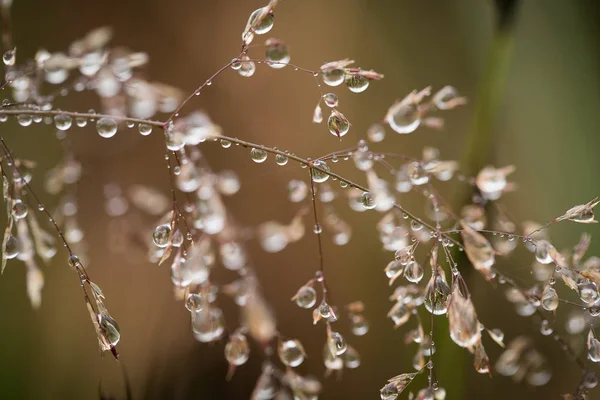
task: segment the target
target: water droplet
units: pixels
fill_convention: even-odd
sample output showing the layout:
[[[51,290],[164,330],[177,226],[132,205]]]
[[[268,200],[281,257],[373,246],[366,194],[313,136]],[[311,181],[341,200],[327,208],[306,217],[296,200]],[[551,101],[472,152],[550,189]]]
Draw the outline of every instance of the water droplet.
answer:
[[[104,337],[110,346],[115,346],[119,342],[120,338],[120,331],[119,327],[117,323],[114,319],[104,312],[98,316],[100,326]]]
[[[367,192],[363,192],[362,196],[361,194],[360,202],[365,209],[374,209],[376,206],[376,204],[371,193]]]
[[[248,341],[244,335],[239,333],[234,333],[230,338],[228,342],[225,347],[224,353],[226,359],[229,364],[237,366],[242,365],[249,359],[250,347]]]
[[[344,81],[345,73],[343,69],[330,69],[328,70],[322,71],[323,82],[329,86],[333,87],[338,86]]]
[[[555,289],[551,286],[547,286],[542,293],[541,299],[541,303],[542,307],[548,311],[555,311],[559,304],[559,298],[557,293]]]
[[[223,138],[220,142],[220,143],[223,148],[227,148],[231,147],[232,143],[231,141],[224,139]]]
[[[20,243],[18,239],[14,236],[10,234],[7,239],[5,245],[4,257],[6,257],[6,259],[12,259],[16,257],[19,253]]]
[[[360,93],[364,91],[368,88],[369,84],[369,80],[365,77],[361,75],[358,74],[354,75],[347,76],[345,80],[347,86],[349,90],[355,93]]]
[[[17,116],[17,121],[21,126],[26,127],[31,125],[33,121],[33,119],[31,115],[27,114],[21,114]]]
[[[386,121],[395,132],[402,134],[406,134],[414,132],[419,126],[421,122],[421,115],[416,104],[398,104],[392,108],[386,117]]]
[[[285,155],[279,154],[277,154],[275,158],[276,163],[281,166],[285,165],[288,163],[288,159]]]
[[[268,155],[267,152],[261,149],[256,148],[252,148],[251,151],[251,158],[254,162],[258,163],[262,163],[266,160]]]
[[[321,169],[321,170],[314,168],[310,171],[312,171],[312,180],[317,183],[322,183],[328,180],[329,178],[329,174],[323,171],[330,171],[330,169],[326,163],[326,162],[321,160],[317,160],[313,162],[313,166]]]
[[[245,77],[249,77],[253,76],[256,70],[256,66],[254,62],[253,61],[249,61],[245,60],[247,61],[242,61],[242,65],[240,69],[238,71],[239,75]],[[247,55],[245,58],[247,59]]]
[[[117,125],[114,119],[105,117],[102,117],[97,121],[96,126],[97,131],[99,135],[105,138],[111,138],[116,134],[117,130]]]
[[[69,129],[72,125],[72,117],[65,114],[59,114],[54,117],[54,120],[56,128],[62,131],[65,131]]]
[[[409,282],[416,283],[420,282],[424,275],[424,269],[419,263],[415,261],[410,261],[406,266],[404,272],[404,276]]]
[[[305,353],[303,348],[299,341],[295,340],[285,340],[279,342],[278,349],[278,354],[281,361],[284,365],[291,367],[296,367],[303,363],[305,357]]]
[[[435,315],[441,315],[447,312],[451,291],[446,281],[444,271],[439,267],[437,267],[437,273],[434,273],[426,287],[424,297],[424,305],[427,310]]]
[[[152,129],[153,129],[151,125],[143,123],[140,123],[138,126],[138,130],[141,135],[145,136],[149,135],[152,131]]]
[[[26,217],[28,212],[28,208],[26,204],[20,199],[15,199],[13,202],[11,211],[14,218],[19,219],[25,218]]]
[[[289,63],[290,59],[289,50],[287,46],[280,40],[271,38],[267,40],[265,44],[266,48],[266,52],[265,57],[269,66],[273,68],[278,69],[285,67]]]
[[[348,133],[350,127],[350,123],[345,117],[345,116],[336,110],[332,110],[332,112],[328,119],[328,126],[329,130],[333,135],[341,138]]]
[[[420,162],[415,161],[408,164],[406,169],[406,173],[411,183],[416,186],[426,184],[429,180],[429,175],[425,169]]]
[[[302,286],[298,291],[294,297],[294,300],[297,305],[302,308],[307,309],[311,308],[315,305],[317,300],[317,296],[316,292],[314,288],[310,286]]]
[[[163,224],[156,227],[153,233],[153,241],[156,246],[160,248],[164,248],[168,246],[171,234],[171,228],[169,224]]]
[[[322,233],[322,228],[320,224],[315,224],[313,228],[313,233],[318,234]]]
[[[381,400],[396,400],[398,397],[399,393],[397,387],[392,383],[388,383],[381,389],[380,390],[380,396]]]
[[[240,59],[239,58],[235,58],[232,60],[231,67],[232,69],[237,71],[238,70],[242,67],[242,63]]]
[[[3,53],[3,63],[7,66],[12,66],[15,64],[16,58],[16,47]]]
[[[334,93],[327,93],[323,95],[323,99],[326,105],[331,108],[337,107],[338,103],[338,98],[336,94]]]
[[[77,126],[80,127],[85,127],[87,124],[87,119],[83,117],[76,117],[75,120]]]

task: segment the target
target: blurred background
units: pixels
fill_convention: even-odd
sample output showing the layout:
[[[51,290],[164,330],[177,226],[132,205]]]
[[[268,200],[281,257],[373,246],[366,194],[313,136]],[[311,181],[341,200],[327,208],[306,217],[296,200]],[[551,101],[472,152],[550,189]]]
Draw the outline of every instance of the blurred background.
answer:
[[[310,119],[319,94],[311,77],[288,68],[276,71],[261,64],[250,80],[228,70],[184,110],[204,109],[227,135],[288,150],[310,158],[355,145],[372,122],[380,120],[393,102],[415,89],[453,85],[470,100],[467,106],[443,114],[447,124],[443,132],[422,128],[410,135],[389,134],[377,149],[419,157],[424,146],[439,147],[442,158],[518,166],[512,177],[520,189],[501,200],[516,221],[546,221],[598,195],[600,162],[600,3],[593,0],[517,1],[513,16],[499,25],[499,8],[493,0],[412,1],[372,0],[284,0],[277,10],[274,29],[268,34],[289,43],[292,63],[315,69],[325,62],[351,57],[362,67],[386,74],[360,95],[339,87],[340,109],[354,124],[342,143]],[[126,398],[121,367],[127,368],[134,399],[248,399],[261,367],[256,357],[239,369],[231,382],[227,382],[222,343],[202,345],[192,337],[188,311],[173,298],[168,267],[148,264],[135,248],[130,254],[110,252],[110,217],[104,217],[103,185],[142,183],[169,192],[169,179],[164,166],[162,137],[156,132],[145,138],[123,126],[112,140],[105,140],[90,127],[69,130],[75,153],[85,168],[78,190],[81,222],[89,245],[90,275],[103,288],[110,311],[121,327],[120,363],[100,354],[75,275],[61,253],[44,271],[46,279],[41,308],[33,312],[26,296],[23,264],[10,261],[0,281],[0,399],[99,399],[98,388],[118,399]],[[147,78],[191,91],[239,52],[241,33],[251,12],[265,3],[260,0],[105,1],[101,2],[14,0],[12,30],[20,61],[32,58],[38,48],[60,51],[95,27],[113,26],[116,44],[150,54]],[[335,304],[341,305],[357,300],[364,301],[372,329],[365,337],[346,337],[362,356],[361,368],[346,371],[342,379],[325,378],[322,399],[375,399],[387,378],[410,370],[414,347],[402,344],[406,326],[396,331],[387,317],[389,289],[383,270],[393,255],[382,250],[375,229],[378,213],[351,213],[343,200],[335,204],[341,216],[354,226],[350,246],[338,247],[325,237],[325,270]],[[482,323],[505,330],[507,341],[521,333],[531,334],[552,365],[553,381],[537,389],[495,374],[492,379],[474,372],[471,355],[447,340],[438,342],[436,375],[451,399],[549,399],[574,390],[580,377],[577,368],[551,338],[541,336],[530,318],[518,317],[502,295],[477,276],[469,278]],[[281,331],[302,340],[310,356],[299,371],[323,377],[321,354],[325,334],[323,326],[312,327],[310,314],[288,300],[319,266],[315,239],[310,235],[278,254],[265,254],[255,242],[249,245],[266,297],[273,306]],[[243,189],[226,203],[240,222],[251,227],[269,219],[289,221],[298,209],[287,201],[287,181],[306,176],[296,164],[278,168],[271,156],[265,164],[254,164],[244,149],[207,144],[202,148],[214,170],[233,169],[240,175]],[[33,184],[49,207],[57,200],[42,191],[42,174],[60,160],[62,151],[51,127],[40,125],[23,129],[12,120],[2,125],[2,135],[18,157],[39,161]],[[551,229],[552,241],[558,249],[576,244],[584,226],[565,223]],[[521,279],[530,275],[531,253],[517,252],[498,267]],[[56,101],[59,108],[82,111],[100,106],[93,94],[72,94]],[[407,208],[422,215],[423,200],[416,195],[401,199]],[[349,163],[334,170],[364,183],[364,178]],[[598,227],[592,225],[592,254],[599,254]],[[456,191],[454,182],[439,185],[450,200]],[[496,346],[486,344],[492,363],[502,351]],[[236,325],[232,304],[226,305],[229,327]],[[427,384],[418,379],[413,391]],[[345,320],[339,329],[349,331]]]

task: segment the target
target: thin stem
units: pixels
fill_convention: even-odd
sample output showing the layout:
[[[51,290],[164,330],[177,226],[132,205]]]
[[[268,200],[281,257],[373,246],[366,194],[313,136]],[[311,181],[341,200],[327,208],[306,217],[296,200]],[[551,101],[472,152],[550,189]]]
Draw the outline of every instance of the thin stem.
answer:
[[[310,168],[309,172],[311,195],[311,199],[314,219],[315,225],[315,232],[317,236],[318,243],[319,257],[319,270],[323,275],[324,271],[324,261],[322,245],[321,232],[321,226],[319,222],[317,210],[315,191],[314,183],[313,178],[313,173],[314,173],[312,168]]]
[[[109,118],[117,121],[139,123],[145,124],[162,128],[165,124],[164,122],[151,120],[127,117],[115,116],[106,114],[74,112],[70,111],[52,110],[42,110],[26,108],[8,109],[0,108],[0,115],[12,116],[17,115],[34,115],[47,116],[66,115],[75,118],[97,119],[102,118]]]

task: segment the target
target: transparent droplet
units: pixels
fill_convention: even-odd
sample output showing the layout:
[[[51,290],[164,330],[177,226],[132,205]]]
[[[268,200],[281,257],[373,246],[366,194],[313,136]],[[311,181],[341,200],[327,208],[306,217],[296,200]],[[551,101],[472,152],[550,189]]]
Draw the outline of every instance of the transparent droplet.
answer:
[[[256,148],[252,148],[251,151],[251,158],[254,162],[258,163],[262,163],[266,160],[268,155],[267,152],[261,149]]]
[[[318,234],[322,233],[322,226],[319,224],[315,224],[313,228],[313,233]]]
[[[226,345],[224,351],[227,362],[231,365],[237,366],[242,365],[249,359],[250,347],[248,342],[245,336],[241,334],[237,333],[231,336],[230,339]]]
[[[25,202],[24,202],[20,199],[15,199],[13,202],[11,212],[14,218],[17,219],[21,219],[26,217],[28,212],[28,208]]]
[[[103,335],[110,345],[115,346],[119,342],[120,338],[120,330],[118,325],[114,319],[105,313],[101,313],[98,318],[99,320],[99,324],[103,332]]]
[[[238,70],[242,67],[242,63],[240,59],[238,58],[236,58],[232,60],[231,67],[232,69],[237,71]]]
[[[326,163],[326,162],[321,160],[317,160],[313,162],[314,167],[320,168],[321,170],[314,168],[312,170],[312,179],[313,181],[318,183],[322,183],[328,180],[330,176],[328,173],[324,172],[325,171],[330,171],[330,169]]]
[[[250,16],[249,20],[249,24],[254,27],[254,33],[261,35],[267,33],[271,30],[274,25],[274,15],[272,11],[263,16],[262,20],[258,24],[254,25],[256,20],[262,13],[263,9],[261,8],[254,11]]]
[[[388,383],[381,389],[380,390],[380,399],[383,400],[396,400],[398,397],[399,393],[397,387],[392,383]]]
[[[340,85],[344,81],[345,73],[343,69],[329,69],[322,72],[323,82],[329,86],[335,87]]]
[[[351,76],[346,77],[345,81],[347,86],[349,90],[355,93],[360,93],[364,91],[368,88],[369,84],[369,80],[365,77],[359,74],[349,75]]]
[[[347,134],[350,128],[350,124],[348,120],[340,113],[335,110],[334,109],[328,119],[328,127],[331,134],[340,138]]]
[[[220,143],[223,148],[227,148],[231,147],[232,143],[231,141],[224,139],[223,138],[220,142]]]
[[[117,130],[117,125],[114,119],[105,117],[102,117],[97,121],[96,126],[97,131],[99,135],[105,138],[111,138],[116,134]]]
[[[203,304],[201,295],[197,293],[189,293],[187,296],[185,304],[186,308],[191,312],[196,312],[200,311],[203,307]]]
[[[438,272],[433,275],[426,287],[424,297],[424,304],[427,310],[435,315],[441,315],[446,313],[447,311],[450,298],[451,290],[446,281],[443,271],[438,266]]]
[[[280,359],[283,364],[290,367],[296,367],[300,365],[304,361],[305,355],[304,350],[302,346],[298,340],[285,340],[279,342],[277,351]]]
[[[76,117],[75,120],[77,126],[80,127],[85,127],[87,124],[87,119],[83,117]]]
[[[396,132],[402,134],[406,134],[414,132],[419,126],[421,122],[421,115],[416,104],[405,104],[403,105],[399,105],[393,109],[392,113],[389,114],[386,120],[392,129]]]
[[[151,125],[143,123],[140,123],[138,126],[138,130],[141,135],[145,136],[149,135],[152,131],[152,129],[153,129]]]
[[[239,75],[245,77],[249,77],[253,76],[256,70],[256,66],[254,62],[252,61],[243,61],[241,67],[238,71]]]
[[[160,248],[164,248],[168,246],[170,240],[171,232],[171,228],[169,224],[163,224],[156,227],[153,233],[153,241],[156,246]]]
[[[344,338],[343,337],[339,332],[331,332],[329,340],[330,340],[330,345],[332,350],[335,351],[335,355],[339,356],[345,353],[347,349],[347,345]]]
[[[536,244],[535,256],[537,261],[542,264],[550,264],[553,260],[550,254],[550,250],[552,246],[550,243],[544,240],[539,240]]]
[[[547,286],[542,293],[541,300],[541,304],[543,308],[549,311],[555,311],[559,304],[559,298],[557,293],[555,289],[551,286]]]
[[[376,204],[373,197],[371,193],[367,192],[363,192],[363,193],[360,198],[360,204],[366,209],[374,209],[376,206]]]
[[[3,53],[3,61],[4,65],[8,66],[12,66],[15,64],[16,58],[16,46],[15,48],[8,50],[7,51]]]
[[[30,126],[32,124],[33,120],[32,116],[28,114],[21,114],[17,116],[17,121],[19,124],[20,125],[24,127]]]
[[[387,277],[391,279],[403,270],[404,266],[400,261],[396,260],[392,260],[392,261],[388,263],[388,264],[384,270]]]
[[[275,39],[268,39],[265,44],[266,48],[265,51],[266,51],[265,56],[268,65],[273,68],[278,69],[285,67],[289,63],[290,59],[289,51],[288,47],[284,43],[279,40]]]
[[[331,108],[336,107],[338,104],[338,98],[336,94],[334,93],[327,93],[323,95],[323,99],[326,105]]]
[[[302,286],[298,291],[294,299],[296,304],[300,307],[306,309],[312,308],[316,304],[317,298],[316,290],[310,286]]]
[[[429,180],[429,176],[427,172],[423,167],[421,163],[416,161],[408,164],[406,171],[408,177],[411,183],[416,186],[426,184]]]
[[[3,256],[7,259],[12,259],[16,257],[19,253],[20,243],[18,239],[14,236],[12,234],[8,236],[8,237],[5,244],[5,250]]]
[[[351,330],[354,335],[358,336],[362,336],[366,334],[369,330],[369,324],[367,320],[361,315],[356,315],[358,316],[354,316],[351,320]]]
[[[409,282],[416,283],[420,282],[424,275],[424,269],[419,263],[415,261],[410,261],[406,266],[404,272],[404,276]]]
[[[65,131],[69,129],[72,125],[72,117],[65,114],[59,114],[54,117],[54,120],[56,128],[62,131]]]
[[[285,165],[288,163],[288,159],[285,155],[279,154],[277,154],[275,158],[276,163],[281,166]]]

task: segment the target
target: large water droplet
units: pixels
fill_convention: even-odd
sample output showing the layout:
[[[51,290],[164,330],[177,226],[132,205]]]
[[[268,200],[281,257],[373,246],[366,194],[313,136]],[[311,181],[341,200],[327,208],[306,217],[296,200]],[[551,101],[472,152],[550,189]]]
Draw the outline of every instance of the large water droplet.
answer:
[[[153,241],[156,246],[160,248],[166,248],[169,243],[171,232],[171,228],[169,224],[163,224],[156,227],[153,233]]]
[[[97,121],[96,126],[97,131],[99,135],[105,138],[111,138],[116,134],[117,130],[117,125],[114,119],[105,117],[102,117]]]
[[[323,82],[328,85],[333,87],[338,86],[344,81],[345,73],[343,69],[329,69],[322,72]]]
[[[254,162],[258,163],[262,163],[266,160],[268,155],[267,152],[261,149],[256,148],[252,148],[251,151],[251,158]]]
[[[333,110],[331,114],[328,119],[328,127],[330,132],[334,135],[341,138],[349,132],[350,124],[343,114],[339,113],[337,110]]]
[[[368,88],[369,84],[369,80],[365,77],[361,75],[351,75],[347,77],[345,81],[347,86],[349,90],[355,93],[360,93],[364,91]]]
[[[69,129],[72,125],[72,118],[69,116],[65,114],[59,114],[54,117],[54,120],[56,128],[62,131],[65,131]]]

